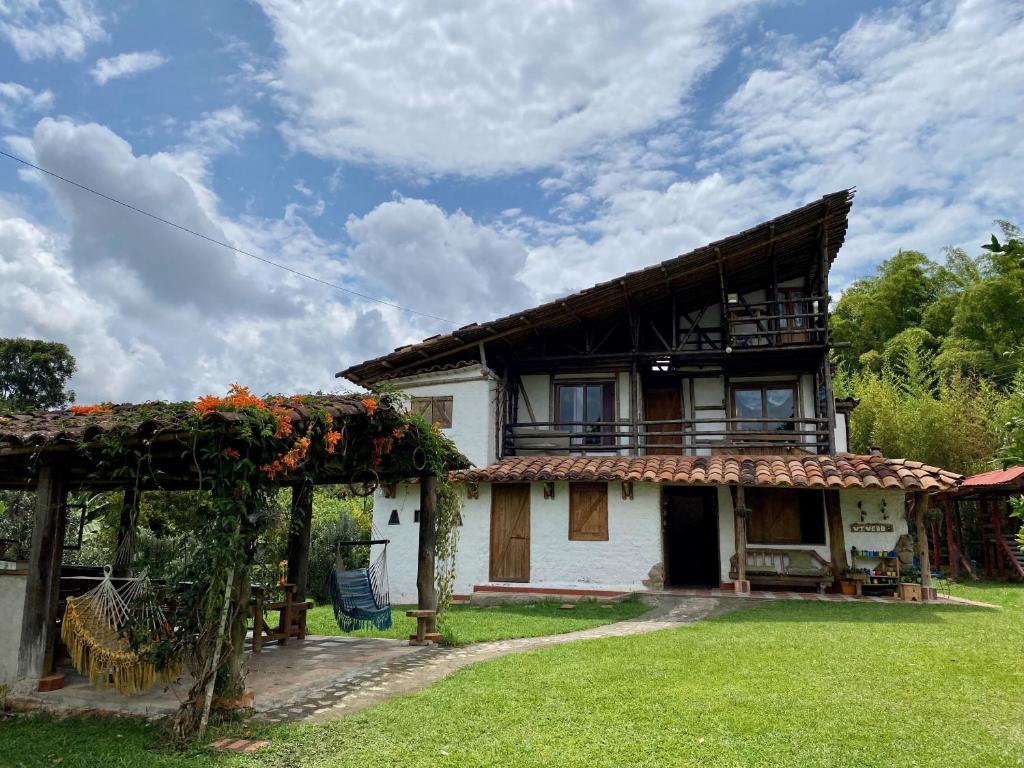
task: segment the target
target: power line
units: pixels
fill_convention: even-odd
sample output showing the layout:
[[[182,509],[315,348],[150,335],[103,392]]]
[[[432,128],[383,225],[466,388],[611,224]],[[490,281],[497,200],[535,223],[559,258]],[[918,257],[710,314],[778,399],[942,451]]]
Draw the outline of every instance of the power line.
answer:
[[[252,253],[206,235],[142,209],[83,184],[49,170],[10,153],[0,150],[1,155],[54,178],[146,217],[242,255],[301,277],[365,300],[394,308],[400,311],[444,322],[454,327],[456,324],[446,318],[412,309],[392,302],[351,289],[298,270],[276,261]]]

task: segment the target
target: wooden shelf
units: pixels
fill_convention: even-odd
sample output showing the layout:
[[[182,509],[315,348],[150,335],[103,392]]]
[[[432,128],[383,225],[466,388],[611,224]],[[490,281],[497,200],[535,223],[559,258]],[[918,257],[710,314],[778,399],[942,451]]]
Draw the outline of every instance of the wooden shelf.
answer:
[[[900,587],[900,561],[895,551],[865,550],[859,550],[855,547],[851,547],[851,568],[857,570],[857,563],[858,559],[877,561],[876,567],[885,571],[894,572],[894,575],[878,575],[868,572],[863,574],[862,590],[891,592],[898,595]]]

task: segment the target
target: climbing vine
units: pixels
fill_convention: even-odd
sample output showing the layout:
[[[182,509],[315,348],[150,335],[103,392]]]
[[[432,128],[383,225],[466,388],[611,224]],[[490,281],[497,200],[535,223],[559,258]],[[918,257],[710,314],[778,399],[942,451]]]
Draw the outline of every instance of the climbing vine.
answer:
[[[440,477],[437,487],[437,524],[435,573],[437,604],[436,608],[438,625],[443,634],[453,592],[456,572],[456,559],[461,523],[462,499],[460,490],[446,477]]]

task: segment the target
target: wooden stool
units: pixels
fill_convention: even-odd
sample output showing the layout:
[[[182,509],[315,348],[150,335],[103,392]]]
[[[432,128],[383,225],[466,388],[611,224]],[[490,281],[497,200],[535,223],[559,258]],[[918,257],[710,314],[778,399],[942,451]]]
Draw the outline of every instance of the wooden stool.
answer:
[[[410,645],[425,645],[439,643],[441,639],[441,635],[435,631],[431,631],[436,617],[436,611],[432,610],[407,610],[406,616],[417,619],[417,630],[415,634],[410,636]]]

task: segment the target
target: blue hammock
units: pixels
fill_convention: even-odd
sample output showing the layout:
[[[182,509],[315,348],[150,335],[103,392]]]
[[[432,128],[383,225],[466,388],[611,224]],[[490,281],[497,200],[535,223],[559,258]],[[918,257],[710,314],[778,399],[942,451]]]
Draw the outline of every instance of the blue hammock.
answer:
[[[386,569],[386,549],[368,568],[341,569],[336,565],[332,570],[329,587],[335,615],[339,628],[345,632],[373,628],[382,631],[392,627],[392,619]]]

